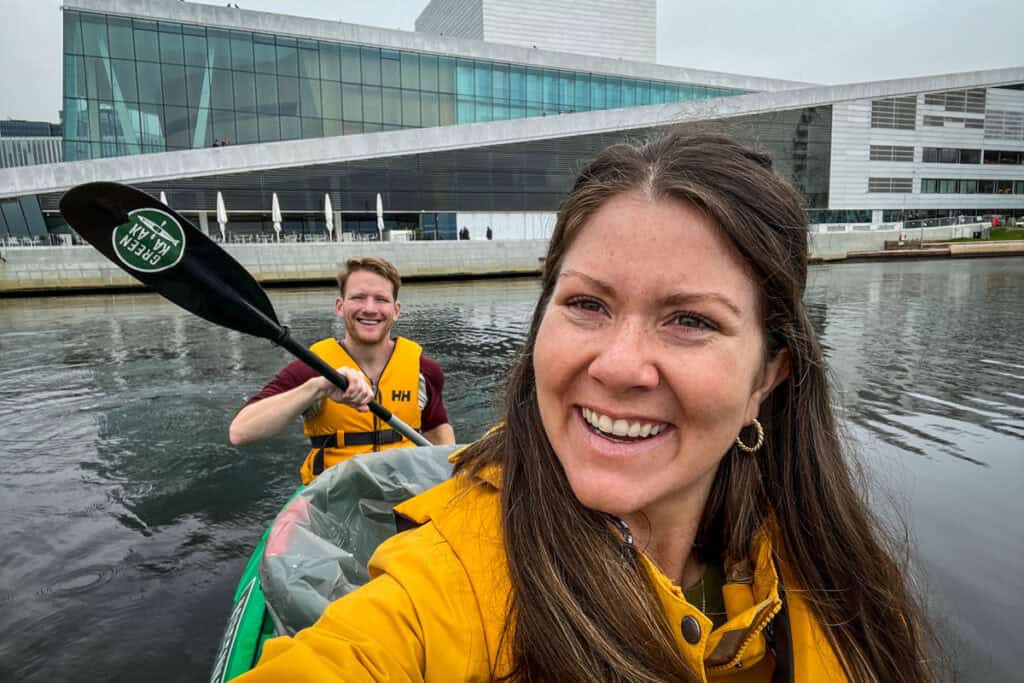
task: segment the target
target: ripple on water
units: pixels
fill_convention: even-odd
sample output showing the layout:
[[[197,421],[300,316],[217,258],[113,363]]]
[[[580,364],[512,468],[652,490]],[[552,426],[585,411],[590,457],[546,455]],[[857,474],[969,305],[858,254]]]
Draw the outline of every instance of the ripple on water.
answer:
[[[37,591],[36,595],[40,597],[52,596],[57,597],[67,597],[80,595],[94,590],[110,582],[117,573],[117,568],[108,566],[92,566],[75,570],[49,580],[42,588]]]

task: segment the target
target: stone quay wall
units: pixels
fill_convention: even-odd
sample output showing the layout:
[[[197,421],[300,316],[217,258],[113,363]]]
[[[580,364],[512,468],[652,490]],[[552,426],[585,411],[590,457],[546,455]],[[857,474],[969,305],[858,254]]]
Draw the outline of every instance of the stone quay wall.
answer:
[[[325,242],[226,244],[225,249],[263,284],[305,283],[314,284],[333,281],[340,265],[349,258],[356,256],[378,256],[393,262],[406,280],[536,275],[541,271],[548,243],[545,239],[505,241]],[[0,248],[0,295],[63,293],[85,290],[120,289],[142,286],[91,246],[31,247]]]
[[[494,240],[394,242],[227,243],[224,248],[263,284],[320,284],[332,281],[340,264],[352,256],[380,256],[394,263],[406,280],[418,280],[536,275],[541,272],[548,239]],[[90,246],[20,247],[0,247],[0,296],[86,291],[140,287],[139,283]],[[810,258],[823,261],[840,261],[850,257],[863,257],[858,253],[883,251],[886,241],[909,240],[941,241],[970,236],[983,227],[977,224],[917,229],[900,229],[887,226],[835,226],[829,231],[812,231],[810,235]],[[971,248],[943,252],[947,256],[976,256],[1009,253],[1006,249],[998,249],[995,243],[969,243]]]

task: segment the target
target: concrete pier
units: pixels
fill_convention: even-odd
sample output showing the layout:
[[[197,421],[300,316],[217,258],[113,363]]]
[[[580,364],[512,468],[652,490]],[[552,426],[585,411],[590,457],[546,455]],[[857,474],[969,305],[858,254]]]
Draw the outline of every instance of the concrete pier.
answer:
[[[541,272],[548,241],[544,239],[523,240],[490,240],[395,242],[331,242],[227,244],[224,248],[263,284],[321,284],[333,281],[339,265],[352,256],[376,255],[392,261],[407,280],[535,275]],[[873,258],[926,258],[1024,255],[1024,242],[966,242],[937,245],[933,243],[969,236],[983,227],[975,224],[919,229],[855,229],[811,231],[809,244],[811,261],[826,262]],[[4,248],[0,262],[0,296],[10,296],[142,287],[139,283],[90,246]],[[922,249],[885,250],[886,243],[902,239],[925,242]]]
[[[482,241],[466,241],[376,242],[331,242],[228,244],[224,248],[263,284],[307,283],[312,284],[332,282],[341,263],[354,256],[380,256],[394,263],[406,280],[469,277],[489,277],[540,274],[548,240]],[[4,261],[0,261],[0,295],[38,294],[141,287],[139,283],[91,246],[59,247],[11,247],[3,250]]]

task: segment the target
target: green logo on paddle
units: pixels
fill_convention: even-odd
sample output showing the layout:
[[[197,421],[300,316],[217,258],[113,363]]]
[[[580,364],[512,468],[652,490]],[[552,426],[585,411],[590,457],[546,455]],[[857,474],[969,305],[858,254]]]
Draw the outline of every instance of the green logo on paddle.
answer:
[[[161,210],[153,208],[142,208],[129,212],[129,221],[116,227],[112,235],[114,251],[119,260],[132,269],[146,273],[152,273],[165,270],[177,264],[184,254],[185,238],[183,229],[173,217]]]

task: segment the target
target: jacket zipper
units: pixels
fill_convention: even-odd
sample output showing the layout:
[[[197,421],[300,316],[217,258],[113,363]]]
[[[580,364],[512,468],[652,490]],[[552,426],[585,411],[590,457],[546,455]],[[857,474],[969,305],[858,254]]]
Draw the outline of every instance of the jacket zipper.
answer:
[[[738,648],[733,659],[726,663],[721,665],[710,667],[706,670],[716,672],[734,668],[740,660],[745,649],[749,644],[752,639],[761,633],[782,609],[782,604],[780,600],[776,605],[763,615],[761,621],[756,627],[751,629]]]

